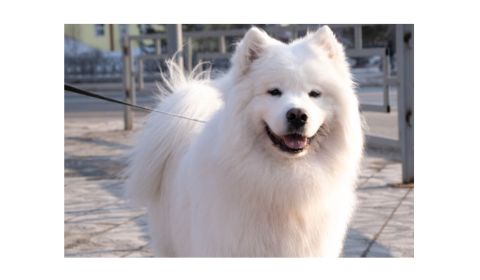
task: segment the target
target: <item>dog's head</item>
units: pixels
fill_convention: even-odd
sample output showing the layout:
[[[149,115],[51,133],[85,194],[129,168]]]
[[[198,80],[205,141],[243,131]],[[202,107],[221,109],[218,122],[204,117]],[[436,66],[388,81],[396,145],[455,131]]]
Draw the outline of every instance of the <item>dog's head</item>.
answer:
[[[249,127],[253,128],[256,141],[262,141],[267,150],[288,158],[296,158],[307,155],[312,146],[318,146],[327,137],[336,119],[338,119],[349,98],[356,100],[353,93],[349,69],[342,45],[338,42],[330,28],[324,26],[317,31],[289,44],[285,44],[270,37],[264,32],[254,27],[249,30],[239,44],[232,59],[231,75],[234,80],[234,88],[229,95],[226,101],[228,107],[230,102],[237,105],[236,111],[247,110]]]

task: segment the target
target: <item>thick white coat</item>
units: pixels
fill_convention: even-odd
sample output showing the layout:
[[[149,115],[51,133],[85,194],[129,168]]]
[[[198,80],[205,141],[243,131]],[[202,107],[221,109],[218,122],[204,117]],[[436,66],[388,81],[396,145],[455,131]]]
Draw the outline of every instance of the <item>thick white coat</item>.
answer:
[[[147,208],[152,247],[157,256],[242,256],[247,257],[266,256],[316,256],[335,257],[340,255],[347,228],[355,206],[355,183],[363,148],[363,137],[358,105],[343,49],[327,26],[287,45],[270,38],[266,33],[255,28],[250,29],[237,47],[230,70],[218,80],[185,77],[174,63],[170,66],[169,95],[159,104],[157,109],[197,119],[205,120],[207,124],[152,113],[135,144],[128,171],[127,192],[132,201]],[[265,127],[269,127],[274,134],[283,135],[287,133],[285,114],[290,108],[301,108],[309,115],[304,134],[309,137],[317,134],[304,152],[293,155],[279,150],[267,135]],[[266,92],[272,88],[282,89],[282,96],[271,96]],[[311,98],[308,93],[312,90],[322,91],[321,97]]]

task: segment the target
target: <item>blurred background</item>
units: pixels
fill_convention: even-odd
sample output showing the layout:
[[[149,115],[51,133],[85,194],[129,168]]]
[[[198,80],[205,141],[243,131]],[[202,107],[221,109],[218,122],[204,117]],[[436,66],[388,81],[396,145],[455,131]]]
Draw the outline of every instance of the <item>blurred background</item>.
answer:
[[[65,25],[65,81],[71,83],[121,83],[123,74],[122,67],[122,38],[128,35],[140,35],[157,34],[161,38],[159,45],[161,54],[168,54],[166,34],[167,30],[166,25],[152,24],[86,24],[84,25]],[[234,50],[235,44],[243,37],[243,32],[237,33],[231,31],[245,30],[253,25],[215,24],[186,24],[182,26],[183,35],[188,36],[196,35],[198,39],[192,40],[192,62],[194,66],[202,57],[202,53],[212,53],[225,51],[230,53]],[[367,25],[362,28],[363,48],[386,48],[391,58],[394,56],[395,25]],[[382,68],[381,57],[377,56],[350,58],[351,64],[362,84],[383,85],[381,78]],[[293,39],[304,36],[308,29],[314,30],[319,26],[311,25],[277,25],[255,24],[255,26],[265,29],[273,36],[282,41],[287,42]],[[354,49],[354,26],[333,25],[332,29],[347,49]],[[132,42],[132,52],[134,56],[156,54],[156,41],[151,39],[143,39]],[[158,80],[160,70],[163,65],[161,60],[150,59],[144,62],[143,68],[145,81],[150,82]],[[215,69],[224,70],[228,68],[229,64],[228,58],[210,59]],[[223,40],[219,39],[221,33],[215,36],[208,35],[205,31],[226,31]],[[360,75],[360,69],[370,69],[370,75]],[[394,59],[392,59],[391,70],[395,69]]]

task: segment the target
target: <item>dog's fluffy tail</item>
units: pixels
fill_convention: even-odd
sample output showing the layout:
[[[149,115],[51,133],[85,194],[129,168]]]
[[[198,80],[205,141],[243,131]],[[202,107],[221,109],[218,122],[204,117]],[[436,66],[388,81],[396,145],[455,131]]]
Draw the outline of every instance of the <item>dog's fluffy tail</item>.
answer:
[[[158,86],[160,91],[160,101],[156,110],[172,114],[168,115],[153,112],[149,115],[142,131],[138,134],[129,158],[129,164],[126,171],[128,178],[126,184],[127,197],[135,206],[147,206],[154,200],[158,199],[162,189],[162,185],[170,174],[166,174],[169,166],[178,164],[180,159],[187,149],[193,139],[203,128],[205,124],[197,120],[207,121],[211,116],[222,104],[220,94],[211,84],[208,71],[198,71],[199,66],[187,77],[180,66],[169,60],[168,64],[168,77],[162,75],[163,83]],[[186,118],[176,117],[171,115],[181,116]]]

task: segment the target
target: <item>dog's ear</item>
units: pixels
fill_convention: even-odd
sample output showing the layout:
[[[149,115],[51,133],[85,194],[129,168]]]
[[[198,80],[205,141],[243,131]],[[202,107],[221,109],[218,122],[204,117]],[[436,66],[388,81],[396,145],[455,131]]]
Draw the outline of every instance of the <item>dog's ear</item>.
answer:
[[[337,60],[337,59],[341,60],[345,60],[345,54],[343,46],[341,43],[339,43],[331,29],[326,25],[324,25],[315,32],[311,38],[311,42],[316,45],[322,47],[327,54],[329,58]]]
[[[240,74],[245,74],[248,70],[252,62],[257,59],[261,56],[264,49],[268,42],[271,38],[262,30],[255,27],[251,27],[247,32],[243,38],[237,46],[234,54],[232,58],[232,65],[237,69]]]

